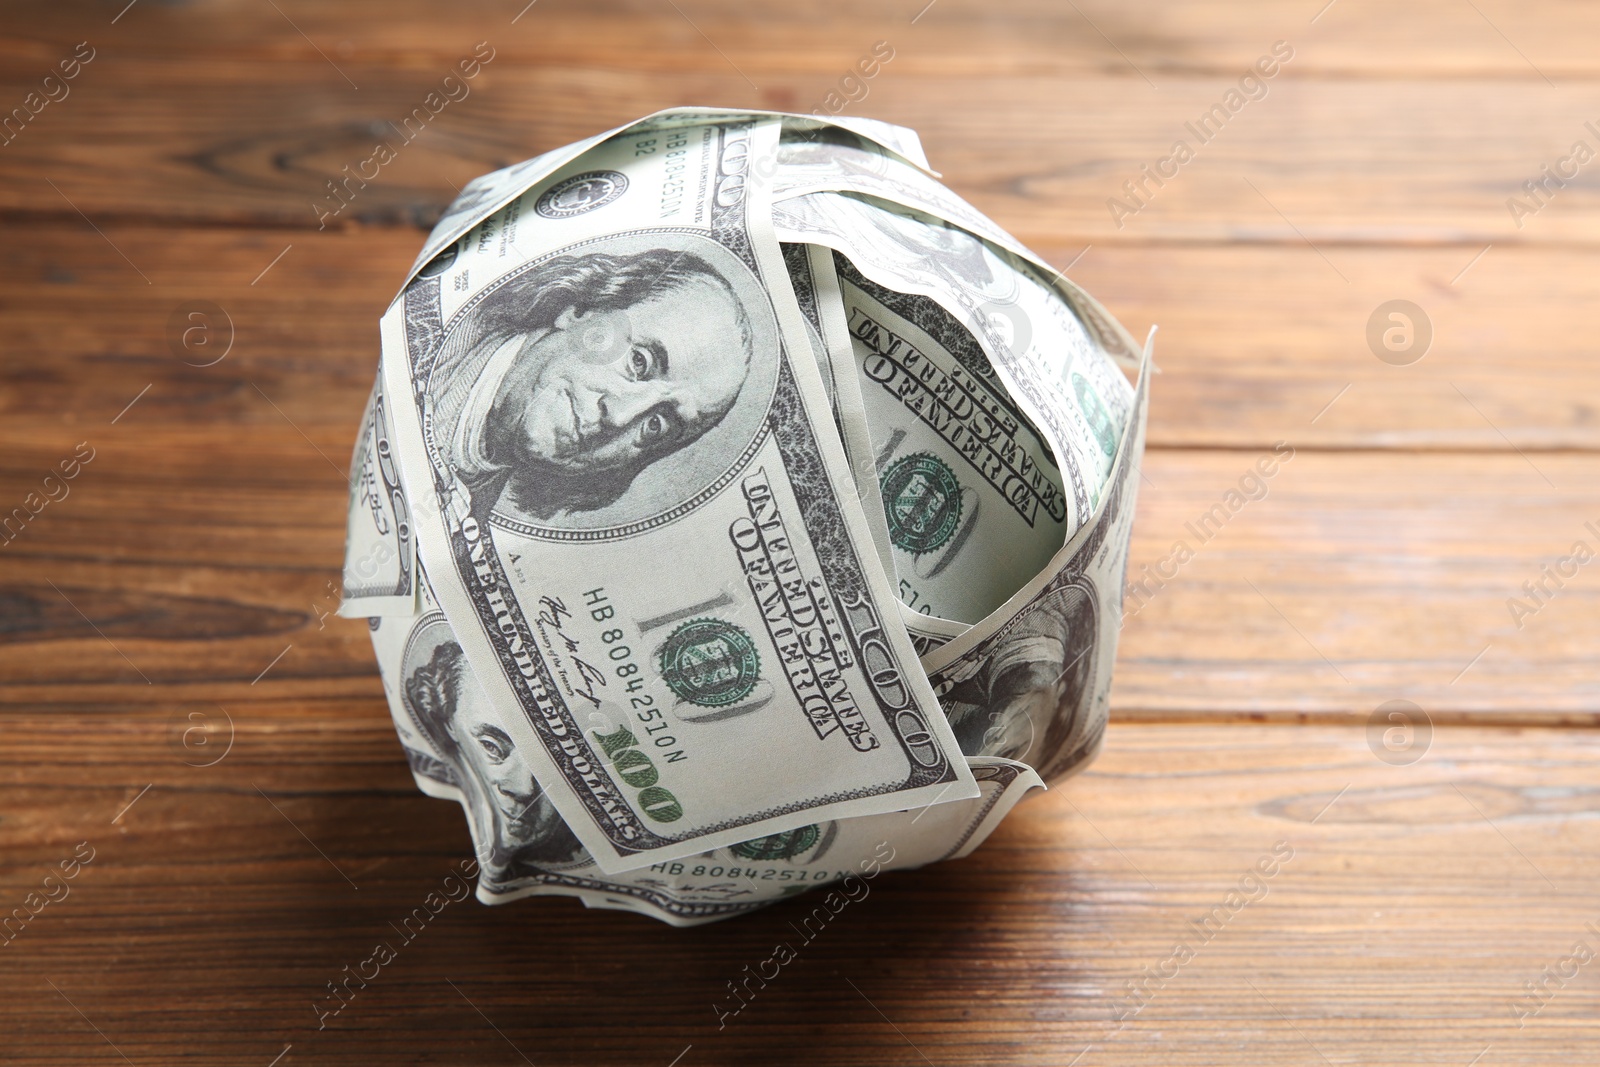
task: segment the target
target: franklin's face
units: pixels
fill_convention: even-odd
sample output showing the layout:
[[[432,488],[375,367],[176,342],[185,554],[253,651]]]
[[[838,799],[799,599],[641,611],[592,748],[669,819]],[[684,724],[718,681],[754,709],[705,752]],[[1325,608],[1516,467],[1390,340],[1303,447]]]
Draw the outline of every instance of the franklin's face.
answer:
[[[470,771],[483,786],[489,801],[500,813],[500,823],[511,846],[531,839],[543,807],[555,816],[554,808],[541,794],[530,769],[509,736],[490,713],[485,701],[472,685],[463,685],[458,693],[454,713],[449,723],[449,729]]]
[[[523,345],[511,370],[503,377],[492,408],[490,445],[575,475],[638,467],[699,437],[731,406],[748,371],[733,298],[713,281],[695,279],[622,310],[607,312],[562,311],[550,332]]]

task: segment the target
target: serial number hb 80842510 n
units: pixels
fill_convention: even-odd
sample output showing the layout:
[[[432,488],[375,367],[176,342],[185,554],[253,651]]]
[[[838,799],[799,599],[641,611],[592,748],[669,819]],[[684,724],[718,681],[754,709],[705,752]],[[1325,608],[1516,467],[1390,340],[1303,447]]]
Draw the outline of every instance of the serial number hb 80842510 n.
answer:
[[[717,877],[740,878],[753,881],[808,882],[824,882],[841,880],[857,872],[844,870],[820,870],[810,871],[792,868],[696,864],[685,862],[666,862],[653,865],[648,869],[654,873],[699,877]]]
[[[600,637],[615,675],[623,684],[623,691],[628,697],[632,714],[642,726],[642,732],[668,764],[687,760],[687,754],[676,747],[679,742],[669,731],[672,727],[652,694],[645,690],[644,674],[635,657],[624,630],[618,626],[601,630]],[[602,624],[616,619],[615,606],[610,603],[603,586],[587,591],[584,595],[592,620]],[[596,737],[606,744],[599,731],[594,731]]]

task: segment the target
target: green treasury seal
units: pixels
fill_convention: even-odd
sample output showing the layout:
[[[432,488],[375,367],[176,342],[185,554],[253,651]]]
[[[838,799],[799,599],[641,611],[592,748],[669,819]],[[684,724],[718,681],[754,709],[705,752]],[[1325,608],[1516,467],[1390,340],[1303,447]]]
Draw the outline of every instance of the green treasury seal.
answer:
[[[818,841],[820,834],[818,825],[812,824],[781,833],[744,841],[730,847],[730,852],[743,859],[769,861],[790,859],[812,848]]]
[[[685,623],[671,633],[660,653],[660,672],[667,685],[680,699],[706,707],[722,707],[736,703],[750,693],[759,677],[759,657],[754,644],[747,632],[737,625],[713,618],[698,618]]]
[[[880,483],[891,541],[897,548],[919,555],[942,547],[958,529],[962,509],[960,485],[950,467],[937,457],[928,453],[916,453],[894,462],[882,474]]]

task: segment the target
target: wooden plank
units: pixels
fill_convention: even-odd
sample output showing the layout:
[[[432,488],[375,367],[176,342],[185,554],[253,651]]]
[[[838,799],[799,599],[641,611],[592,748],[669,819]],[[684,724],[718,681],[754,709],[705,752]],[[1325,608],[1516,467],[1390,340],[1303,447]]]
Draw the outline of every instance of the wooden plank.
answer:
[[[1094,249],[1073,272],[1136,326],[1171,315],[1152,415],[1152,441],[1268,449],[1281,438],[1301,451],[1263,503],[1253,504],[1128,625],[1117,694],[1119,714],[1364,714],[1381,701],[1405,695],[1440,715],[1593,715],[1597,706],[1580,636],[1595,604],[1581,577],[1518,632],[1506,603],[1585,534],[1593,459],[1506,449],[1594,444],[1586,399],[1596,388],[1576,311],[1592,301],[1592,274],[1550,252],[1495,250],[1459,284],[1462,297],[1435,296],[1440,350],[1411,368],[1389,367],[1361,349],[1359,296],[1317,297],[1326,272],[1314,254],[1280,249],[1185,250],[1187,271],[1143,249]],[[97,450],[65,501],[50,504],[5,553],[40,564],[5,579],[30,624],[15,627],[0,660],[17,674],[16,701],[136,701],[122,685],[145,675],[231,701],[289,644],[296,646],[268,681],[308,694],[370,684],[371,662],[358,626],[331,640],[325,619],[341,554],[344,464],[377,352],[370,323],[349,309],[382,307],[417,238],[407,233],[330,234],[298,245],[250,285],[284,248],[273,233],[113,228],[106,233],[155,283],[147,287],[111,245],[87,230],[42,225],[7,253],[2,498],[15,508],[80,441]],[[1249,470],[1256,451],[1171,453],[1152,452],[1134,551],[1133,575],[1169,556],[1175,540]],[[231,309],[236,349],[213,367],[188,367],[167,351],[166,322],[173,307],[203,296]],[[1500,450],[1499,456],[1313,455],[1311,448],[1457,444]],[[1410,267],[1418,295],[1449,292],[1445,254],[1417,252]],[[1369,299],[1379,295],[1392,254],[1352,258]],[[1534,353],[1515,366],[1504,359],[1505,323],[1520,315]],[[1355,682],[1349,686],[1281,621],[1274,604]],[[104,647],[68,599],[105,627],[133,664]],[[1229,289],[1238,275],[1274,288],[1244,304]],[[1449,681],[1488,644],[1496,645],[1458,684]]]
[[[1600,83],[1578,79],[1557,90],[1541,79],[1355,80],[1285,68],[1264,99],[1244,105],[1219,131],[1201,138],[1185,129],[1227,93],[1230,80],[1174,73],[1155,88],[1136,78],[1000,73],[954,76],[936,63],[886,68],[859,112],[916,127],[949,184],[1029,243],[1234,240],[1329,245],[1346,242],[1591,244],[1600,237],[1600,203],[1585,180],[1552,191],[1549,204],[1532,217],[1513,218],[1507,201],[1581,139],[1600,147],[1583,123],[1600,118]],[[481,73],[470,96],[443,109],[413,136],[398,126],[441,81],[440,69],[371,68],[354,92],[329,64],[314,56],[291,61],[197,56],[187,61],[119,56],[108,45],[60,105],[49,105],[3,152],[0,211],[13,217],[161,218],[316,229],[335,206],[326,184],[388,144],[396,157],[360,188],[336,220],[376,224],[428,223],[472,176],[684,101],[809,110],[856,52],[829,53],[825,74],[763,73],[759,91],[730,67],[699,63],[690,71],[497,61]],[[1141,206],[1122,186],[1168,155],[1181,137],[1197,155],[1159,188],[1146,182],[1148,205],[1129,217],[1112,212],[1110,198]],[[32,83],[18,76],[0,91],[19,100]]]
[[[1593,494],[1600,456],[1297,451],[1258,482],[1251,473],[1269,451],[1155,450],[1147,456],[1129,572],[1132,583],[1113,697],[1118,717],[1365,717],[1388,699],[1411,699],[1440,719],[1600,721],[1600,687],[1591,664],[1600,593],[1590,566],[1562,564],[1571,574],[1541,570],[1571,555],[1576,541],[1600,552],[1600,513]],[[334,619],[343,540],[344,482],[293,427],[265,415],[243,438],[159,427],[154,408],[109,430],[67,499],[49,505],[8,547],[0,591],[14,620],[0,641],[1,708],[137,705],[178,698],[193,702],[357,696],[377,692],[364,622]],[[53,454],[36,445],[22,466],[9,459],[0,487],[17,499]],[[1547,592],[1530,599],[1523,582],[1543,583]]]
[[[1493,451],[1600,448],[1600,365],[1593,359],[1588,309],[1600,302],[1600,280],[1580,249],[1502,248],[1328,249],[1347,283],[1316,252],[1303,246],[1078,246],[1040,248],[1142,336],[1152,323],[1160,326],[1149,435],[1152,447],[1269,447],[1280,439],[1308,448],[1464,448]],[[22,477],[61,458],[53,453],[97,434],[136,436],[186,428],[202,433],[225,422],[239,439],[283,429],[314,459],[307,438],[329,458],[323,469],[343,468],[378,357],[376,322],[422,240],[414,230],[374,230],[319,234],[112,225],[97,234],[80,222],[15,226],[0,257],[0,341],[8,355],[0,374],[0,433]],[[1394,298],[1418,303],[1432,328],[1431,348],[1415,365],[1397,367],[1375,357],[1365,333],[1374,309]],[[210,367],[189,366],[174,355],[171,316],[203,299],[221,306],[232,325],[235,343],[225,359]],[[230,453],[211,454],[199,436],[155,446],[174,479],[203,477]],[[219,318],[209,348],[175,349],[190,363],[207,363],[226,338]],[[107,425],[147,385],[150,389],[114,428]],[[251,458],[258,479],[273,474]]]
[[[1138,337],[1157,324],[1156,354],[1161,373],[1152,386],[1150,440],[1156,447],[1269,447],[1280,439],[1310,448],[1591,450],[1600,445],[1593,343],[1579,316],[1600,297],[1590,252],[1530,247],[1328,248],[1323,256],[1308,247],[1235,245],[1193,248],[1081,246],[1045,250],[1051,261],[1065,265],[1081,254],[1070,275],[1116,313]],[[1421,309],[1406,352],[1384,348],[1382,331],[1396,324],[1381,308],[1400,299]],[[1370,335],[1375,318],[1379,327],[1376,348]]]
[[[1600,950],[1595,902],[1600,731],[1592,648],[1600,597],[1573,544],[1600,549],[1594,364],[1587,339],[1600,215],[1587,170],[1518,226],[1505,201],[1580,138],[1600,146],[1599,8],[1581,2],[1269,0],[1251,5],[857,0],[783,8],[728,0],[422,4],[411,0],[107,6],[72,0],[30,12],[0,36],[0,107],[15,107],[77,40],[92,40],[98,57],[0,156],[0,510],[21,504],[82,441],[96,456],[0,553],[0,918],[85,841],[96,857],[17,937],[0,927],[0,1059],[36,1064],[238,1062],[1005,1064],[1571,1064],[1600,1036],[1590,961],[1572,972],[1575,945]],[[811,942],[796,934],[814,899],[691,933],[558,901],[452,905],[412,944],[392,932],[471,847],[456,807],[417,794],[390,726],[363,622],[334,619],[347,455],[377,356],[374,324],[430,221],[468,177],[674,103],[811,109],[878,39],[896,55],[849,110],[915,125],[950,184],[1062,266],[1138,331],[1161,324],[1150,433],[1107,751],[1086,774],[1023,806],[975,857],[878,881]],[[1119,228],[1106,204],[1280,37],[1296,48],[1286,70]],[[497,58],[324,232],[316,229],[325,180],[363,159],[479,39]],[[1365,336],[1375,307],[1394,298],[1421,304],[1435,332],[1427,357],[1407,367],[1382,363]],[[231,317],[234,346],[220,363],[171,344],[171,321],[204,299]],[[400,953],[337,1017],[317,1018],[332,983],[392,938]],[[800,956],[721,1026],[715,1005],[783,940]],[[1380,703],[1415,700],[1434,727],[1394,738]],[[1279,440],[1297,450],[1260,484],[1248,475]],[[1294,851],[1269,879],[1250,874],[1275,848]]]
[[[1600,690],[1592,666],[1592,634],[1600,616],[1600,585],[1580,559],[1600,551],[1600,512],[1591,489],[1600,470],[1593,456],[1296,452],[1290,461],[1256,467],[1271,452],[1160,452],[1149,454],[1129,570],[1130,588],[1113,699],[1122,715],[1347,715],[1363,719],[1388,700],[1408,699],[1441,718],[1554,714],[1579,722],[1600,722]]]
[[[1466,1064],[1490,1046],[1503,1063],[1564,1064],[1596,1037],[1595,998],[1586,970],[1552,983],[1541,1011],[1518,1024],[1519,996],[1583,942],[1593,951],[1600,740],[1593,731],[1441,729],[1420,762],[1400,768],[1375,759],[1362,728],[1117,725],[1090,772],[1019,808],[980,852],[960,862],[884,877],[806,941],[795,930],[817,902],[810,897],[687,935],[631,916],[581,911],[572,901],[531,900],[502,909],[452,903],[407,944],[391,926],[421,904],[468,847],[456,808],[412,791],[381,707],[371,700],[345,710],[348,757],[306,761],[259,731],[213,768],[187,768],[167,748],[161,715],[49,717],[12,729],[21,754],[1,784],[0,902],[16,905],[81,841],[95,850],[63,899],[45,907],[9,945],[0,983],[0,1049],[23,1063],[171,1062],[181,1058],[263,1065],[292,1045],[283,1062],[596,1063],[891,1063],[1173,1065],[1423,1062]],[[398,955],[320,1031],[314,1004],[383,941]],[[798,955],[720,1029],[714,1007],[782,941]],[[283,703],[257,713],[294,731],[310,725]]]
[[[1002,9],[968,0],[941,0],[927,9],[890,0],[831,0],[802,7],[751,6],[738,0],[695,0],[679,9],[619,0],[542,0],[533,7],[472,0],[441,9],[416,0],[386,3],[365,0],[329,7],[296,0],[270,6],[229,3],[181,10],[152,6],[134,9],[114,23],[101,6],[78,0],[29,13],[29,25],[3,42],[4,54],[48,67],[59,49],[92,34],[120,53],[140,56],[203,55],[316,62],[341,85],[319,49],[355,78],[377,66],[416,69],[453,62],[462,46],[484,38],[517,63],[613,67],[625,40],[628,67],[683,73],[718,65],[720,50],[759,83],[777,72],[841,73],[872,40],[891,40],[898,63],[957,76],[974,73],[1093,75],[1114,82],[1200,73],[1236,78],[1275,39],[1292,39],[1313,71],[1340,77],[1480,78],[1564,81],[1593,78],[1600,69],[1586,44],[1600,29],[1600,14],[1577,0],[1541,3],[1535,20],[1505,0],[1484,0],[1476,9],[1446,0],[1426,0],[1398,7],[1375,0],[1338,0],[1337,9],[1301,0],[1269,0],[1244,6],[1211,0],[1175,7],[1150,0],[1062,5],[1045,0],[1009,0]]]

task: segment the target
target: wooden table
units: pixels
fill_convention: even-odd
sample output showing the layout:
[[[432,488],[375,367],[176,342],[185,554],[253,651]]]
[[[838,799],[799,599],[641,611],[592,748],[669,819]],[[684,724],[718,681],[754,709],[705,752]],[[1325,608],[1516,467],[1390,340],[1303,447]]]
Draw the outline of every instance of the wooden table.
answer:
[[[1600,1056],[1600,734],[1600,567],[1570,557],[1600,547],[1600,362],[1595,359],[1600,164],[1572,153],[1600,149],[1600,8],[1573,2],[1305,0],[1188,4],[954,0],[786,5],[727,0],[173,3],[10,5],[0,33],[0,107],[55,94],[0,144],[0,508],[57,493],[0,552],[0,911],[60,895],[0,943],[0,1059],[27,1064],[992,1064],[1573,1064]],[[343,539],[345,465],[378,351],[376,321],[438,211],[471,176],[678,102],[812,110],[845,88],[847,110],[915,126],[949,183],[1096,294],[1137,333],[1162,325],[1131,577],[1162,571],[1124,628],[1107,751],[1089,773],[1020,808],[972,858],[881,880],[720,1030],[712,1003],[789,933],[799,903],[691,932],[550,899],[498,909],[453,904],[321,1030],[313,1005],[469,852],[460,812],[415,791],[390,726],[364,624],[333,618]],[[481,40],[494,60],[324,229],[317,226],[326,180],[365,159]],[[1281,441],[1295,458],[1208,539],[1188,529]],[[1396,299],[1420,307],[1432,340],[1395,353],[1367,339],[1375,310]],[[211,366],[171,342],[200,301],[212,304]],[[1433,725],[1385,737],[1385,703],[1411,700]],[[882,40],[894,55],[864,87],[841,79]],[[1176,174],[1126,196],[1145,164]],[[1272,78],[1246,77],[1282,41]],[[73,80],[42,82],[78,53]],[[1162,164],[1183,137],[1194,158]]]

